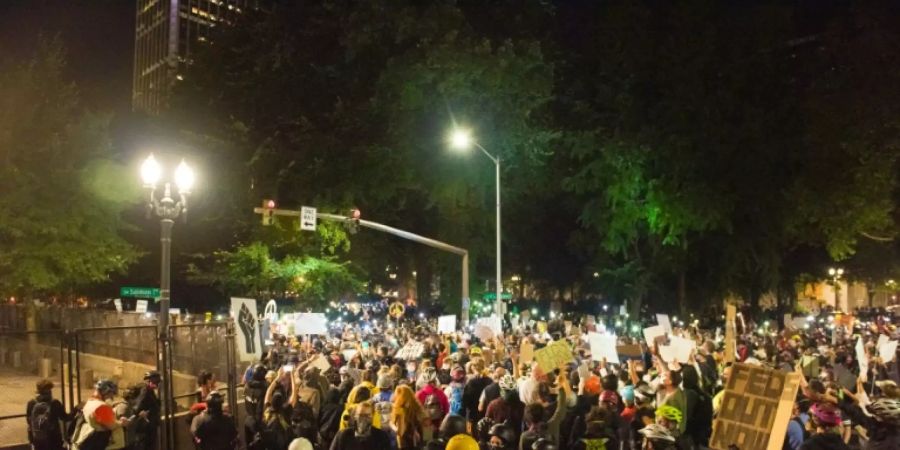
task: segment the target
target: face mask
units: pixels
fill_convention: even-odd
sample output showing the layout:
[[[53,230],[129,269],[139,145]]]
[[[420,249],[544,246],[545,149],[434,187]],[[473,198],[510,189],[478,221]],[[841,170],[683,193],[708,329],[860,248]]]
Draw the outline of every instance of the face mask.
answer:
[[[355,420],[356,426],[356,435],[363,435],[368,434],[371,429],[372,423],[372,418],[368,417],[360,417]]]
[[[505,446],[492,443],[491,445],[490,443],[490,449],[493,450],[504,450],[504,447]]]

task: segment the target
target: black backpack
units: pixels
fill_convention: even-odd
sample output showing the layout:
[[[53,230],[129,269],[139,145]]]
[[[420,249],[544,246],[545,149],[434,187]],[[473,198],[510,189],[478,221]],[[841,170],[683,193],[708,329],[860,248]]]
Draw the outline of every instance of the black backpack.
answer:
[[[103,450],[108,446],[111,436],[111,431],[101,431],[95,430],[78,446],[79,450]],[[67,442],[72,443],[80,433],[80,429],[85,426],[90,427],[85,418],[82,409],[78,408],[76,411],[72,425],[67,431]]]
[[[52,405],[50,401],[37,401],[33,407],[29,419],[31,426],[31,437],[33,442],[37,444],[49,444],[58,440],[61,435],[61,428],[59,420],[54,415],[52,409]]]

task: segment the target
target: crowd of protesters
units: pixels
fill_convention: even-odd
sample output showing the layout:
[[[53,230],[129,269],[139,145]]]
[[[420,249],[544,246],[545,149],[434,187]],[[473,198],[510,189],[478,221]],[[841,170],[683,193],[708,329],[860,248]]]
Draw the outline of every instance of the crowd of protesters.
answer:
[[[594,318],[580,317],[543,323],[524,321],[489,337],[468,328],[451,333],[438,333],[436,320],[412,319],[341,323],[329,337],[274,336],[260,361],[249,366],[243,378],[241,423],[236,427],[210,373],[199,374],[198,400],[203,404],[192,416],[191,431],[198,449],[323,450],[566,450],[707,449],[734,362],[799,373],[801,381],[782,446],[791,450],[834,449],[900,449],[900,393],[895,355],[879,354],[880,341],[898,338],[888,316],[878,316],[869,321],[855,320],[845,329],[829,314],[781,330],[743,318],[736,326],[733,355],[725,354],[726,340],[720,330],[704,330],[687,324],[650,343],[641,337],[618,337],[619,343],[641,348],[639,353],[614,361],[593,357],[585,335],[603,327]],[[160,374],[149,373],[144,384],[119,397],[116,384],[103,380],[76,417],[69,417],[49,394],[52,385],[38,383],[38,397],[28,404],[29,438],[35,449],[156,448],[155,434],[159,424],[159,400],[155,393]],[[523,342],[536,351],[560,340],[569,347],[574,359],[553,367],[542,367],[533,360],[522,358]],[[686,361],[663,361],[658,348],[673,336],[692,340],[696,348]],[[865,351],[864,372],[860,374],[855,346],[861,336]],[[61,424],[75,422],[74,430],[44,427],[45,419]],[[414,354],[402,350],[410,342],[419,343]]]

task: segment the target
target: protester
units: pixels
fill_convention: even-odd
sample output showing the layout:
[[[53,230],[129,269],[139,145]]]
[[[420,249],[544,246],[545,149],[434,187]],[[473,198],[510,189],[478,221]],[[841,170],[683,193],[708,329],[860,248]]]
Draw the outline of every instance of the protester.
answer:
[[[387,433],[373,426],[374,410],[372,403],[367,401],[362,401],[354,406],[352,413],[352,421],[353,427],[341,430],[335,437],[330,447],[330,450],[364,450],[387,449],[392,447]]]
[[[162,380],[161,374],[154,370],[146,373],[143,378],[144,383],[135,402],[135,414],[142,419],[146,421],[146,425],[140,429],[139,434],[135,440],[135,450],[155,450],[157,446],[157,440],[159,426],[161,418],[161,402],[157,393],[157,390]]]
[[[238,433],[231,418],[224,415],[223,411],[224,401],[222,395],[217,392],[212,392],[205,398],[206,409],[194,419],[191,425],[191,432],[198,450],[221,450],[234,449],[238,444]]]
[[[26,406],[26,415],[28,435],[28,441],[32,446],[34,450],[61,450],[63,446],[63,434],[62,423],[69,421],[70,417],[59,400],[53,399],[52,394],[54,383],[46,378],[36,382],[36,397],[28,402]]]
[[[108,402],[118,394],[118,387],[115,382],[107,380],[101,380],[96,385],[91,397],[85,404],[76,418],[71,442],[73,450],[105,450],[109,443],[114,429],[129,424],[127,419],[117,419],[114,411]]]

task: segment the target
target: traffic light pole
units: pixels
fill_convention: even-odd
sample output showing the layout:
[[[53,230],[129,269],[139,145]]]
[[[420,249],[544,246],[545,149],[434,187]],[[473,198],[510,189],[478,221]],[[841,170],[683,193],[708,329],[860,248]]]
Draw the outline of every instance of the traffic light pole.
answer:
[[[470,304],[469,289],[468,250],[439,241],[386,225],[379,223],[340,215],[316,212],[317,219],[347,223],[354,223],[360,226],[383,232],[461,256],[461,271],[462,297],[461,320],[464,327],[469,324],[469,308]],[[300,217],[301,211],[279,209],[262,207],[253,209],[255,213],[262,214],[264,218],[274,216]]]

